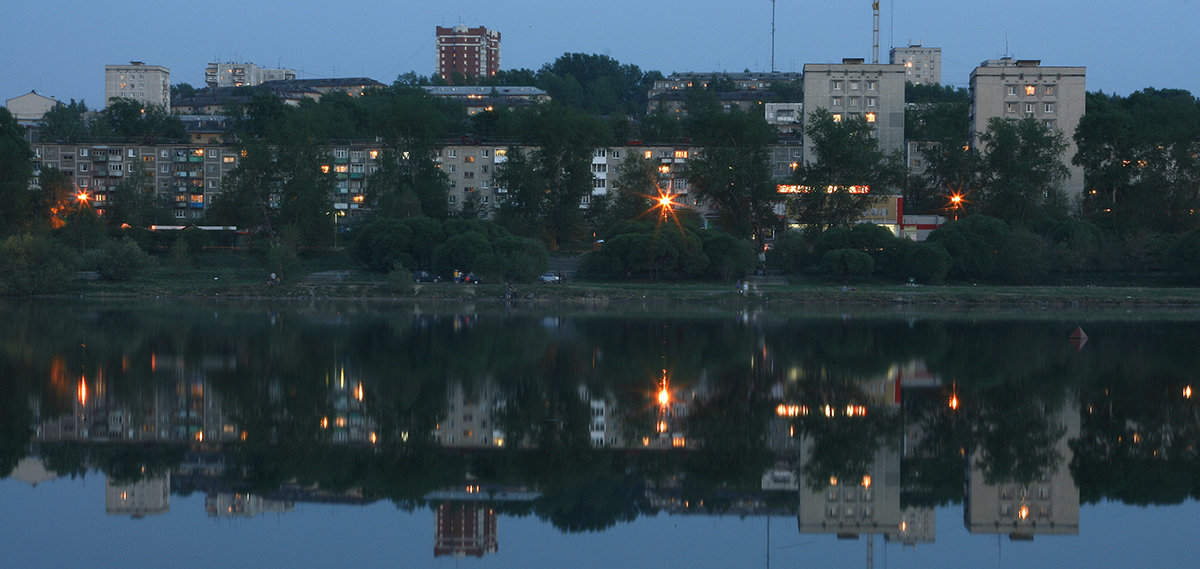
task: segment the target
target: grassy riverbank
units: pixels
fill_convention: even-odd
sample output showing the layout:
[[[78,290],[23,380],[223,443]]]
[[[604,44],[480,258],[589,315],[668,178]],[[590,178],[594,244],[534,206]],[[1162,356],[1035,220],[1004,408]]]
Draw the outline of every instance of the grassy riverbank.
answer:
[[[747,294],[738,293],[730,283],[609,283],[517,284],[515,298],[524,301],[574,301],[578,302],[641,301],[809,303],[951,304],[956,305],[1163,306],[1200,307],[1200,288],[1129,286],[1008,286],[986,285],[907,286],[892,284],[857,284],[850,288],[828,282],[790,283],[782,277],[755,281]],[[163,265],[147,270],[132,282],[74,280],[67,294],[74,296],[94,297],[313,298],[371,299],[403,301],[420,300],[504,300],[506,288],[500,283],[464,285],[450,283],[420,284],[400,281],[354,269],[340,255],[305,260],[294,277],[285,278],[280,286],[267,286],[262,264],[246,257],[233,257],[205,266],[178,267]]]

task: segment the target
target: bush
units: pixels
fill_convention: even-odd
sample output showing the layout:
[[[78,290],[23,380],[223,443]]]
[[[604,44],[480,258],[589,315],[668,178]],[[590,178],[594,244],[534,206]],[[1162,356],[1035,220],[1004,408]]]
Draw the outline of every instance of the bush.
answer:
[[[790,274],[797,274],[815,263],[817,258],[814,254],[812,246],[802,231],[787,230],[777,237],[772,248],[767,253],[767,261],[768,267],[780,270]]]
[[[866,253],[852,249],[836,249],[825,253],[822,257],[821,264],[823,271],[828,274],[839,277],[844,281],[848,281],[853,277],[863,277],[868,276],[874,271],[874,259]]]
[[[1016,284],[1033,284],[1045,281],[1050,271],[1050,261],[1046,244],[1044,238],[1024,229],[1014,231],[1000,248],[997,255],[998,267],[1004,280]]]
[[[707,276],[730,283],[735,277],[741,277],[752,271],[757,263],[757,256],[752,242],[737,239],[726,232],[704,232],[702,240],[703,253],[708,257],[709,262],[706,272]]]
[[[24,295],[57,292],[65,288],[74,272],[75,254],[69,249],[53,240],[25,235],[17,235],[0,242],[0,294],[9,295]]]
[[[439,273],[448,274],[456,270],[470,272],[488,268],[490,263],[494,263],[492,247],[486,236],[477,232],[469,231],[464,233],[456,234],[434,249],[434,270]]]
[[[491,266],[487,267],[483,272],[494,275],[503,281],[532,282],[546,269],[548,262],[548,254],[544,245],[538,240],[522,237],[511,236],[501,238],[494,243],[494,254],[491,258]]]
[[[104,280],[115,281],[131,281],[142,271],[153,263],[153,259],[131,238],[127,237],[118,240],[110,240],[100,247],[84,252],[82,263],[84,269],[98,272]]]
[[[940,284],[944,282],[950,271],[953,261],[949,254],[941,245],[934,243],[916,243],[904,249],[904,265],[907,270],[908,277],[922,284]]]

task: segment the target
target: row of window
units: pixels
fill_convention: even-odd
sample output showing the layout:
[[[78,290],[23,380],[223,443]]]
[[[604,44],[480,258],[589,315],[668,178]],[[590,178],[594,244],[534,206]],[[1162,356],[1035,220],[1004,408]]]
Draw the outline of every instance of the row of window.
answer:
[[[859,91],[861,86],[865,91],[877,91],[877,80],[840,80],[836,79],[831,81],[831,91],[843,91],[843,85],[850,91]]]
[[[1054,114],[1056,106],[1055,103],[1044,103],[1041,108],[1043,113],[1048,114]],[[1005,109],[1006,113],[1017,113],[1019,108],[1018,103],[1014,102],[1007,102]],[[1036,103],[1024,103],[1024,112],[1027,114],[1032,114],[1036,112],[1038,107]]]
[[[1022,93],[1027,96],[1036,96],[1039,90],[1037,85],[1027,84],[1023,86],[1012,84],[1006,85],[1006,91],[1008,96],[1017,96]],[[1050,84],[1048,85],[1043,85],[1041,91],[1043,96],[1056,96],[1056,85]]]
[[[845,98],[846,106],[853,108],[860,107],[865,101],[865,107],[870,108],[877,107],[877,97],[849,97]],[[843,97],[835,96],[831,98],[832,107],[839,107],[843,105]]]

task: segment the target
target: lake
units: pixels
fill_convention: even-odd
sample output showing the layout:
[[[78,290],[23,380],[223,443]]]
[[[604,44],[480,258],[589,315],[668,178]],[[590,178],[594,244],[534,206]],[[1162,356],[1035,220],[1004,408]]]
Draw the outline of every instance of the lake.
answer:
[[[1200,312],[1189,310],[968,309],[951,307],[664,303],[585,305],[327,302],[9,300],[0,303],[0,503],[7,529],[0,533],[0,567],[645,567],[1178,567],[1200,562],[1200,395],[1193,396],[1200,364]]]

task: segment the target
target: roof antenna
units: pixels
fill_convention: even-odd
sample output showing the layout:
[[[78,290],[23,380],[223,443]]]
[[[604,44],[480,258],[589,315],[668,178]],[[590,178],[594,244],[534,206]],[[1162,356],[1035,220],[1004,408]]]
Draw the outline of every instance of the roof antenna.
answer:
[[[776,0],[771,0],[772,7],[771,22],[771,63],[770,70],[772,73],[776,72],[775,55],[776,16]]]

